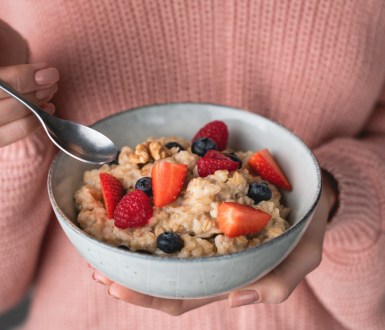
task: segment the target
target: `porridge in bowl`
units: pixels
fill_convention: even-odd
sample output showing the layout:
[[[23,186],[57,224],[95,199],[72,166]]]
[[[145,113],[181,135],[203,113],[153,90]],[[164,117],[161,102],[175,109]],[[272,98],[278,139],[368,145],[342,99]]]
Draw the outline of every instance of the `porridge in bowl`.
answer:
[[[200,129],[190,141],[177,137],[164,137],[150,138],[133,147],[126,146],[121,149],[117,161],[85,172],[82,185],[75,193],[75,201],[78,212],[77,219],[80,227],[88,234],[111,245],[143,253],[184,258],[230,254],[256,246],[279,236],[289,228],[287,217],[290,209],[282,203],[280,189],[292,190],[290,183],[268,149],[256,151],[244,151],[232,150],[227,147],[229,132],[226,124],[221,121],[212,121]]]

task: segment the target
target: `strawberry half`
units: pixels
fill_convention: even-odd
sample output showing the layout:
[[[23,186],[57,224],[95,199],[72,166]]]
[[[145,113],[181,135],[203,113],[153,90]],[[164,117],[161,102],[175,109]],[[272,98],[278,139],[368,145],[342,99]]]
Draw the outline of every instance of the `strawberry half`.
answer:
[[[103,172],[99,174],[101,186],[102,193],[107,214],[108,219],[112,219],[113,217],[115,208],[123,196],[124,194],[124,188],[121,182],[116,178],[112,175],[108,173]]]
[[[134,191],[127,193],[121,200],[118,204],[114,212],[114,222],[115,226],[122,229],[138,227],[146,225],[149,221],[153,214],[153,208],[151,202],[149,198],[143,191],[139,190],[134,190]]]
[[[249,206],[233,202],[224,202],[219,205],[218,209],[218,213],[217,220],[220,230],[227,236],[231,238],[236,237],[242,235],[254,233],[258,232],[263,229],[271,218],[271,215],[262,211]]]
[[[212,121],[208,123],[199,130],[195,135],[192,140],[193,141],[194,141],[199,138],[204,137],[212,139],[216,144],[219,151],[226,149],[228,141],[229,134],[227,125],[222,121],[215,120],[217,121]]]
[[[167,205],[174,201],[178,196],[183,185],[187,172],[187,165],[175,163],[163,162],[159,162],[153,166],[151,175],[152,179],[152,186],[154,201],[155,206],[160,207]]]
[[[232,171],[236,170],[239,166],[238,162],[234,161],[225,155],[215,150],[210,150],[206,152],[203,158],[202,158],[197,161],[197,165],[198,173],[200,177],[205,177],[209,175],[214,174],[218,170],[225,170]]]
[[[257,152],[248,160],[248,164],[250,168],[256,172],[261,178],[283,189],[292,190],[292,187],[290,183],[280,167],[271,154],[268,149],[264,149]]]

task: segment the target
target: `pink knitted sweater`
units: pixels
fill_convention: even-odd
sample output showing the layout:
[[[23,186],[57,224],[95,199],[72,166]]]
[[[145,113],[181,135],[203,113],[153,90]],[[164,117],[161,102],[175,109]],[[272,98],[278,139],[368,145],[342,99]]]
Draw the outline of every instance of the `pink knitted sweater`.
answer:
[[[385,106],[379,101],[385,76],[385,2],[381,0],[295,0],[157,1],[153,0],[45,1],[12,0],[0,2],[0,18],[9,23],[27,40],[30,48],[30,62],[46,62],[58,68],[61,74],[59,90],[54,99],[59,116],[88,124],[119,111],[149,104],[182,101],[218,103],[245,109],[278,121],[299,135],[314,151],[322,166],[335,176],[340,189],[340,207],[327,228],[322,264],[304,280],[286,302],[278,305],[259,304],[232,309],[223,301],[174,317],[155,311],[138,307],[107,297],[104,288],[91,279],[91,271],[61,231],[52,213],[46,191],[47,170],[55,150],[41,132],[0,150],[0,311],[4,311],[16,304],[30,286],[34,285],[34,299],[25,328],[34,330],[121,329],[385,329]]]

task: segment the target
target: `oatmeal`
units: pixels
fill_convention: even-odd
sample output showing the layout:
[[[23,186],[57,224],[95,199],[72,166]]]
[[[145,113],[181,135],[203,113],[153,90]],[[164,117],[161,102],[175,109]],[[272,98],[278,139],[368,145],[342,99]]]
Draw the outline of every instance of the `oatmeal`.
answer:
[[[116,163],[106,164],[97,169],[89,170],[84,173],[82,185],[75,194],[75,202],[78,213],[78,223],[83,230],[97,239],[112,245],[143,253],[149,253],[161,256],[190,257],[198,257],[229,254],[259,245],[280,235],[290,226],[287,220],[289,209],[281,203],[281,189],[291,189],[289,182],[267,149],[258,152],[252,151],[234,151],[227,148],[228,133],[226,123],[215,121],[209,123],[201,129],[191,141],[176,137],[149,138],[136,146],[126,146],[121,149]]]

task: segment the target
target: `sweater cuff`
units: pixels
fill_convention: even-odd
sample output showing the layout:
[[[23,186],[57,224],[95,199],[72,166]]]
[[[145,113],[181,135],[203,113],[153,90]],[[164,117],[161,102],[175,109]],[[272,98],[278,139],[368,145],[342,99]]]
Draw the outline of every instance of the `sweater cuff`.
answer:
[[[379,199],[380,193],[384,189],[383,184],[379,178],[379,173],[384,171],[384,166],[379,156],[367,149],[364,142],[351,139],[338,139],[330,142],[318,148],[314,151],[315,155],[318,160],[321,167],[328,172],[333,175],[338,184],[339,196],[339,205],[332,220],[328,224],[324,242],[326,250],[348,250],[352,251],[361,250],[369,247],[374,244],[380,233],[381,223],[381,208]]]
[[[30,158],[41,157],[53,151],[50,145],[49,147],[50,142],[42,127],[40,127],[34,132],[28,136],[23,139],[1,148],[0,149],[0,162],[10,162]]]

